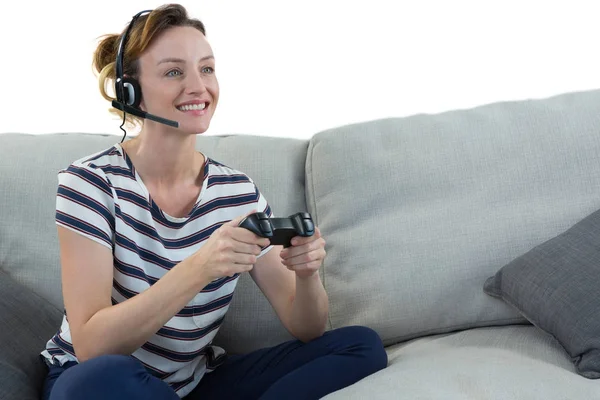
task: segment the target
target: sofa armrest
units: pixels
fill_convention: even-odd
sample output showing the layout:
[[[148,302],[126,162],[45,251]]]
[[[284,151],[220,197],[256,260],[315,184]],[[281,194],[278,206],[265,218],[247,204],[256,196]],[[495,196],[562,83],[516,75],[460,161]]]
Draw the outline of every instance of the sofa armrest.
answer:
[[[47,301],[9,276],[9,275],[0,269],[0,399],[38,400],[46,373],[46,369],[39,355],[46,343],[58,329],[63,313]]]

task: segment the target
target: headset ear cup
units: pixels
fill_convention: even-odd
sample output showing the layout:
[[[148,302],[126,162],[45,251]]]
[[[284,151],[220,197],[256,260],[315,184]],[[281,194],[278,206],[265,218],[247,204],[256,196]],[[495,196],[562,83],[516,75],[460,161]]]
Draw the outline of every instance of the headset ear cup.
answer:
[[[123,100],[124,103],[135,108],[139,108],[140,103],[142,97],[141,88],[137,80],[133,78],[126,77],[122,79],[121,85],[123,85],[125,98]]]

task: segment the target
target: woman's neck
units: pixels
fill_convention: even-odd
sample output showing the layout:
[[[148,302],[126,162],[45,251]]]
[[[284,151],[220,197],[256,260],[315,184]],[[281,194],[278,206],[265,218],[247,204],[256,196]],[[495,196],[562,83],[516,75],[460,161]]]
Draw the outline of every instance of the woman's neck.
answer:
[[[192,135],[180,135],[172,133],[167,134],[143,130],[138,136],[122,144],[123,147],[132,161],[138,173],[146,183],[162,187],[171,187],[176,185],[197,183],[201,176],[200,172],[204,163],[204,156],[195,149],[196,137]]]

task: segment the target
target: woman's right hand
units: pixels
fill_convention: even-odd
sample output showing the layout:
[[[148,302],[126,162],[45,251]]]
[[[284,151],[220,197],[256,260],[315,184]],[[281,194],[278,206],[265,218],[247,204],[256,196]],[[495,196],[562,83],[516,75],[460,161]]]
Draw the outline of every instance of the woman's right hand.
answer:
[[[247,216],[257,211],[254,210],[246,214],[238,217],[224,224],[214,232],[207,241],[192,257],[192,263],[200,269],[202,276],[210,282],[217,279],[227,276],[232,276],[237,273],[247,272],[252,269],[263,247],[267,247],[270,243],[269,239],[260,237],[249,230],[239,227],[239,223]]]

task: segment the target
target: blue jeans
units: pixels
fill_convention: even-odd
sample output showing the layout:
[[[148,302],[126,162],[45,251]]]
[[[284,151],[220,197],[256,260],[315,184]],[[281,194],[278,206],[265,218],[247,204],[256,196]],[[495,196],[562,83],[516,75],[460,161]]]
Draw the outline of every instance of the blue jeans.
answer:
[[[233,355],[228,357],[225,363],[212,372],[205,375],[197,386],[185,399],[189,400],[224,399],[317,399],[350,385],[387,366],[387,355],[378,334],[369,328],[354,326],[328,331],[323,336],[308,343],[294,340],[273,347],[258,350],[245,355]],[[50,367],[44,386],[42,400],[86,399],[91,400],[107,399],[116,400],[142,399],[147,400],[178,400],[179,398],[169,385],[148,373],[144,367],[133,357],[117,355],[107,355],[94,358],[79,364],[74,363],[61,367]]]

